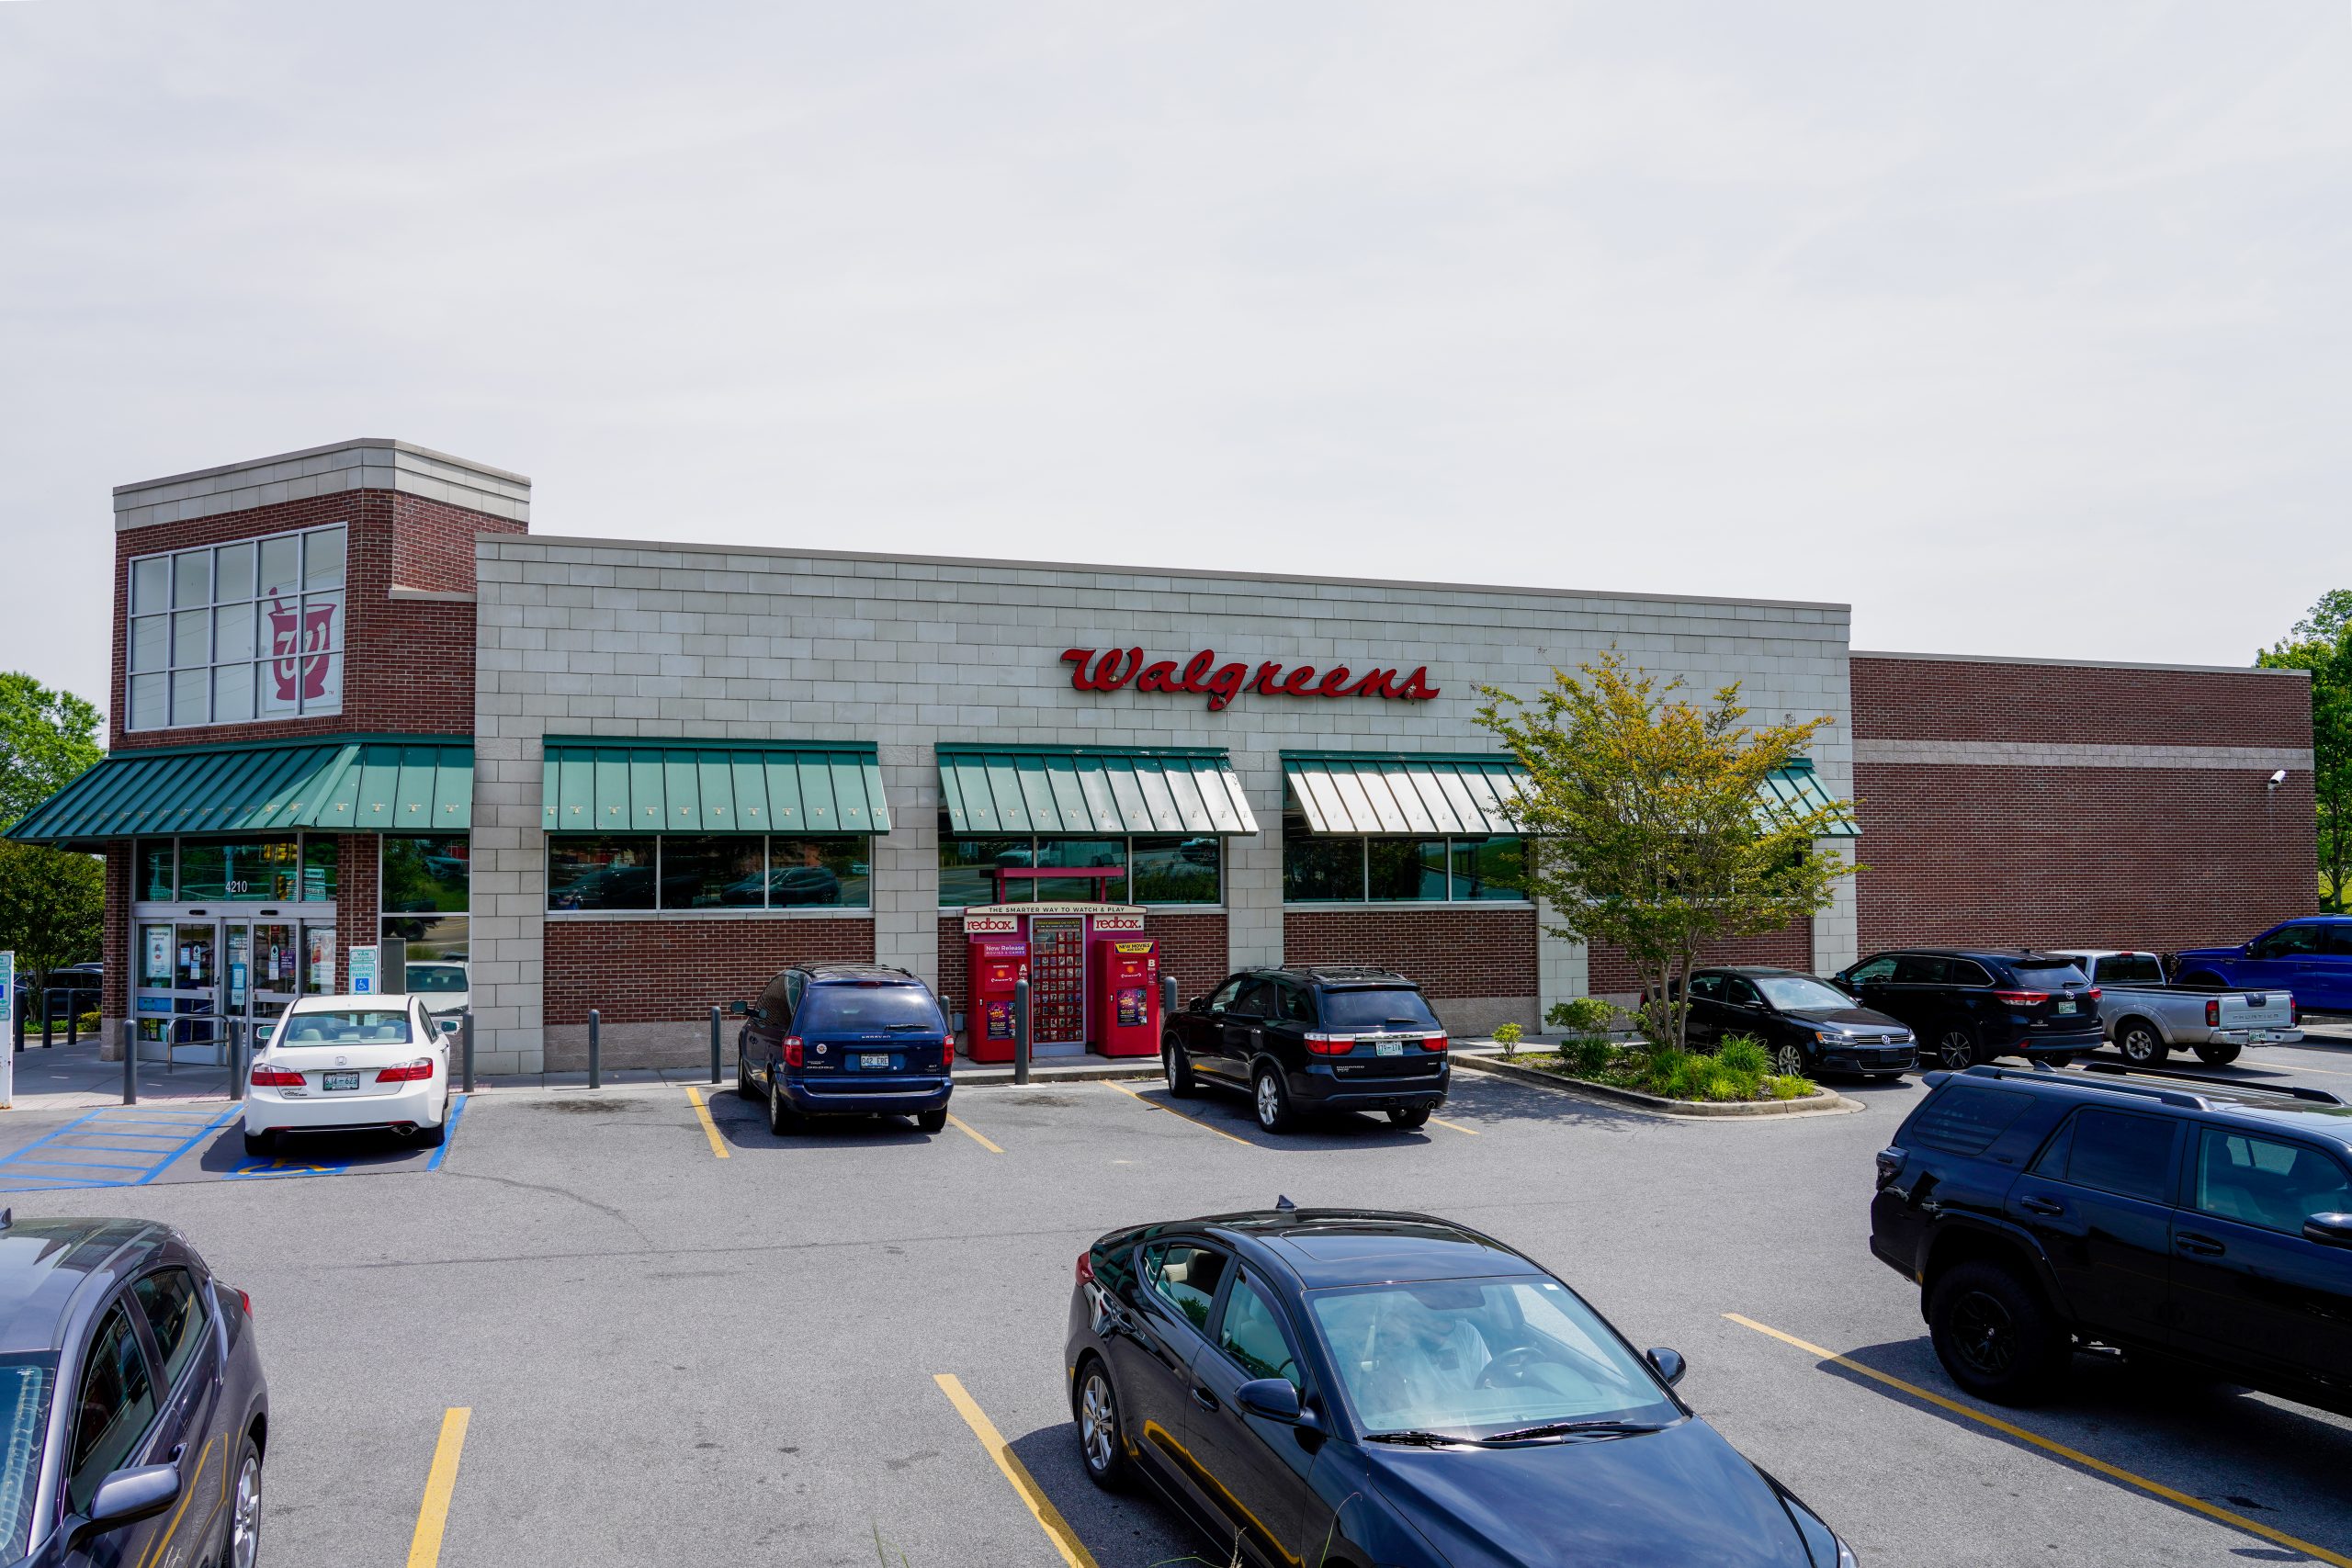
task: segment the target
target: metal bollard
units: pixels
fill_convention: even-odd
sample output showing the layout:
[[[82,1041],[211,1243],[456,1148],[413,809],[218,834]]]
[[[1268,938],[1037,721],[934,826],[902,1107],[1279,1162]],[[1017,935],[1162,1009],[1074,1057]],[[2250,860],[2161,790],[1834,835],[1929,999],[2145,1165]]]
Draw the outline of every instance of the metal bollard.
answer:
[[[589,1012],[588,1039],[589,1088],[594,1089],[601,1088],[601,1076],[600,1010],[592,1009]]]
[[[1171,975],[1164,975],[1160,980],[1161,998],[1161,1010],[1163,1025],[1180,1010],[1180,993],[1178,980]]]
[[[710,1084],[717,1085],[721,1082],[721,1011],[715,1004],[709,1009]]]
[[[53,1021],[52,992],[45,987],[41,993],[41,1009],[42,1047],[46,1049],[53,1048]]]
[[[137,1102],[137,1083],[136,1077],[137,1021],[126,1019],[122,1024],[123,1090],[123,1104],[134,1106]]]
[[[474,1019],[469,1005],[461,1016],[460,1035],[463,1092],[469,1094],[474,1092],[475,1052]]]
[[[79,1012],[77,993],[70,990],[66,993],[67,1000],[67,1043],[70,1047],[78,1043],[78,1025]]]
[[[229,1043],[230,1097],[233,1102],[244,1099],[246,1087],[246,1035],[243,1021],[231,1020],[228,1024]]]
[[[1018,1086],[1030,1083],[1031,1050],[1030,983],[1025,977],[1016,981],[1014,988],[1013,1021],[1014,1039],[1013,1080]]]

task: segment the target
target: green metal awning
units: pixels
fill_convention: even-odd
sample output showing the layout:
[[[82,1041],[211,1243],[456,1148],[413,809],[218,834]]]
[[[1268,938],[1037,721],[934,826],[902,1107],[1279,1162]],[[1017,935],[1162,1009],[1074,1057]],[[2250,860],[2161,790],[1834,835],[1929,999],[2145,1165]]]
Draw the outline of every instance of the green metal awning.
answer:
[[[1524,773],[1509,756],[1314,752],[1283,752],[1287,790],[1317,834],[1507,836],[1518,833],[1504,807],[1521,789]],[[1758,794],[1759,813],[1775,825],[1835,804],[1807,758],[1770,773]],[[1860,829],[1848,817],[1828,836],[1856,837]]]
[[[891,827],[875,745],[837,742],[808,743],[548,737],[543,743],[543,826],[548,833],[632,833],[816,835],[888,833]]]
[[[298,742],[127,750],[107,756],[8,830],[9,839],[66,847],[148,835],[308,830],[378,832],[465,832],[470,829],[474,750],[470,737],[338,736]]]
[[[937,750],[943,798],[954,833],[978,836],[1041,833],[1250,835],[1259,829],[1224,749],[940,746]]]
[[[1503,807],[1518,792],[1522,774],[1508,756],[1314,752],[1284,752],[1282,760],[1289,793],[1317,834],[1498,836],[1518,833]]]

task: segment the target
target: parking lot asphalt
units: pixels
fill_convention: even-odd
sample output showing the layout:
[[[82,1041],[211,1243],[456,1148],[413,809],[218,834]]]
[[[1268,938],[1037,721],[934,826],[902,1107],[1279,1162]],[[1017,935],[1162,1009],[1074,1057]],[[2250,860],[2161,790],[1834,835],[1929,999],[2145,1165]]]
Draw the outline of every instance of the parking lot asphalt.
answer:
[[[1155,1082],[965,1089],[942,1134],[879,1122],[778,1141],[734,1094],[670,1086],[475,1096],[442,1161],[309,1180],[196,1180],[9,1194],[19,1213],[137,1213],[180,1224],[226,1278],[252,1292],[273,1403],[264,1561],[338,1565],[576,1563],[1162,1564],[1207,1551],[1158,1504],[1096,1493],[1080,1471],[1063,1398],[1061,1352],[1074,1257],[1094,1236],[1125,1223],[1294,1201],[1422,1209],[1486,1229],[1561,1272],[1640,1345],[1673,1345],[1691,1360],[1685,1395],[1736,1445],[1821,1510],[1871,1564],[2206,1563],[2352,1558],[2352,1423],[2234,1390],[2183,1387],[2129,1367],[2086,1365],[2064,1404],[2010,1413],[1961,1400],[1929,1352],[1914,1291],[1866,1251],[1871,1157],[1921,1092],[1916,1085],[1838,1086],[1865,1105],[1859,1114],[1723,1122],[1670,1121],[1464,1073],[1442,1119],[1414,1134],[1351,1118],[1278,1139],[1257,1131],[1238,1097],[1172,1101]],[[2253,1052],[2232,1075],[2352,1091],[2352,1049],[2321,1044]],[[17,1112],[0,1129],[11,1151],[73,1119]]]

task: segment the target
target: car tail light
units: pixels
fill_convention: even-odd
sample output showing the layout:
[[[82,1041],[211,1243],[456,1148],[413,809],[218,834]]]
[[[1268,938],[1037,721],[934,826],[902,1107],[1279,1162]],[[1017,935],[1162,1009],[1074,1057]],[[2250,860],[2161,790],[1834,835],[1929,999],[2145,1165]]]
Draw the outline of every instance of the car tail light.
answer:
[[[2086,999],[2093,1001],[2099,1000],[2101,994],[2101,988],[2094,987],[2088,989],[2086,994]]]
[[[302,1073],[258,1065],[252,1069],[250,1082],[256,1087],[303,1087],[306,1081]]]
[[[2039,1006],[2050,1000],[2050,993],[2037,990],[1996,990],[1995,994],[1997,999],[2013,1006],[2025,1007]]]
[[[1419,1043],[1424,1051],[1440,1053],[1447,1051],[1449,1044],[1449,1037],[1441,1033],[1424,1038]]]
[[[1090,1249],[1078,1255],[1075,1266],[1075,1279],[1079,1284],[1090,1284],[1095,1281]]]
[[[248,1292],[243,1290],[232,1287],[232,1291],[237,1298],[242,1310],[249,1319],[253,1316],[252,1302]]]
[[[1891,1146],[1878,1152],[1875,1157],[1879,1184],[1882,1188],[1899,1175],[1906,1157],[1905,1151],[1899,1147]]]
[[[804,1066],[804,1042],[798,1037],[786,1037],[783,1043],[783,1064],[789,1067],[797,1068]]]
[[[379,1083],[395,1083],[429,1080],[435,1073],[434,1061],[429,1057],[420,1057],[408,1062],[386,1067],[378,1073],[375,1081]]]
[[[1356,1043],[1355,1037],[1325,1033],[1308,1032],[1303,1036],[1307,1049],[1311,1054],[1321,1055],[1338,1055],[1351,1054]]]
[[[2296,999],[2290,998],[2290,1026],[2300,1026],[2300,1004]]]
[[[2205,1023],[2208,1028],[2218,1028],[2220,1024],[2220,1004],[2218,999],[2209,999],[2205,1004]]]

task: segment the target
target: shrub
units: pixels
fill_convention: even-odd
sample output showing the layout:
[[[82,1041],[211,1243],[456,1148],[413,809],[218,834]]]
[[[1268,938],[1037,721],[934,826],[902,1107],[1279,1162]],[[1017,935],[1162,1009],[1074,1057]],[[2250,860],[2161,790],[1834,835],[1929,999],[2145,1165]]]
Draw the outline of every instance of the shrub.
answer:
[[[1725,1037],[1715,1056],[1725,1068],[1741,1075],[1759,1078],[1770,1071],[1770,1059],[1761,1043],[1751,1036],[1740,1034]]]
[[[1501,1047],[1506,1056],[1513,1055],[1523,1032],[1521,1025],[1514,1021],[1508,1021],[1495,1028],[1493,1037]]]
[[[1617,1052],[1615,1046],[1603,1037],[1588,1035],[1565,1043],[1561,1050],[1562,1060],[1576,1076],[1592,1078],[1602,1077],[1613,1066]]]
[[[1573,1036],[1582,1037],[1600,1033],[1611,1028],[1620,1015],[1617,1007],[1598,998],[1584,997],[1555,1004],[1546,1012],[1545,1021],[1549,1027]]]
[[[1770,1077],[1765,1081],[1773,1099],[1785,1100],[1808,1098],[1816,1092],[1816,1087],[1813,1081],[1802,1076],[1792,1075]]]

